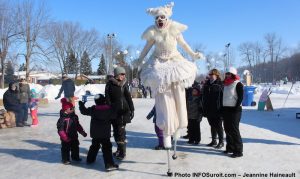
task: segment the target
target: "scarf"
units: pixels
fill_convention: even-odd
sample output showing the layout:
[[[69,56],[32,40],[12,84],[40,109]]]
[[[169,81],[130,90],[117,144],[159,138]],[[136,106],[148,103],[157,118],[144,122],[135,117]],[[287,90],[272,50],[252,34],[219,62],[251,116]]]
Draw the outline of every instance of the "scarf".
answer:
[[[235,75],[231,78],[225,78],[224,82],[224,86],[229,86],[230,85],[235,81],[240,80],[240,77],[237,75]]]

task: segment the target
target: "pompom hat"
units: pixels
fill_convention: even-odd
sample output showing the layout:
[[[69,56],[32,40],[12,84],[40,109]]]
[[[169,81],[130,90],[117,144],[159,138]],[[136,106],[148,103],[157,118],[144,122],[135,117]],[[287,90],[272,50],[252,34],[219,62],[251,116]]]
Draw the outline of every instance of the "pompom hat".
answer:
[[[228,72],[234,75],[237,75],[237,69],[233,67],[230,67],[229,70],[228,68],[226,72]]]
[[[72,103],[68,102],[66,98],[62,98],[61,100],[62,106],[62,110],[65,111],[70,108],[73,108],[74,107]]]

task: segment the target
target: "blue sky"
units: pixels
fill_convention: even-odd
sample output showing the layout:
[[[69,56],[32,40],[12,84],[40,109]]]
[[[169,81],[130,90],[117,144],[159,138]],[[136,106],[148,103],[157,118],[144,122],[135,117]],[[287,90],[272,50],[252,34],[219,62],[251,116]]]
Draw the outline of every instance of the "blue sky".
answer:
[[[173,14],[172,19],[189,26],[188,30],[184,32],[185,39],[191,44],[202,44],[206,47],[206,51],[219,52],[224,50],[224,45],[230,42],[233,49],[237,48],[239,44],[249,41],[259,41],[263,43],[263,38],[266,33],[275,33],[282,38],[285,45],[289,47],[295,47],[300,41],[300,0],[174,0],[175,5],[173,9]],[[143,31],[150,25],[154,23],[153,17],[145,13],[147,8],[164,5],[171,1],[157,0],[67,0],[45,0],[51,12],[51,16],[57,20],[63,20],[79,22],[85,29],[95,28],[103,35],[110,33],[116,33],[118,39],[124,46],[129,45],[142,48],[145,43],[140,37]]]

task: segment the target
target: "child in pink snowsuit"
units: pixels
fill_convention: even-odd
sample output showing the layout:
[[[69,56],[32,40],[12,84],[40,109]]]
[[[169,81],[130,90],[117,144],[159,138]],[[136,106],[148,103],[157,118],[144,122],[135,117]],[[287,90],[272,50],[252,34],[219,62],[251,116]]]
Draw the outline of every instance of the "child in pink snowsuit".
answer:
[[[30,104],[29,102],[30,114],[32,119],[32,123],[31,127],[37,127],[38,125],[38,114],[37,116],[38,110],[38,101],[39,101],[37,97],[37,93],[36,93],[35,89],[31,89],[30,93],[31,97]]]

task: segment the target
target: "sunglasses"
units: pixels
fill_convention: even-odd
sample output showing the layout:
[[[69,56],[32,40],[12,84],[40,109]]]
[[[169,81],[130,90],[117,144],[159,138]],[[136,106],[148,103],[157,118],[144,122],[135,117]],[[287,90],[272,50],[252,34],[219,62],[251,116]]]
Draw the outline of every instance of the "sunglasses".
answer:
[[[207,74],[210,76],[215,75],[211,73],[212,74]]]
[[[123,76],[125,75],[127,75],[123,73],[119,74]]]

